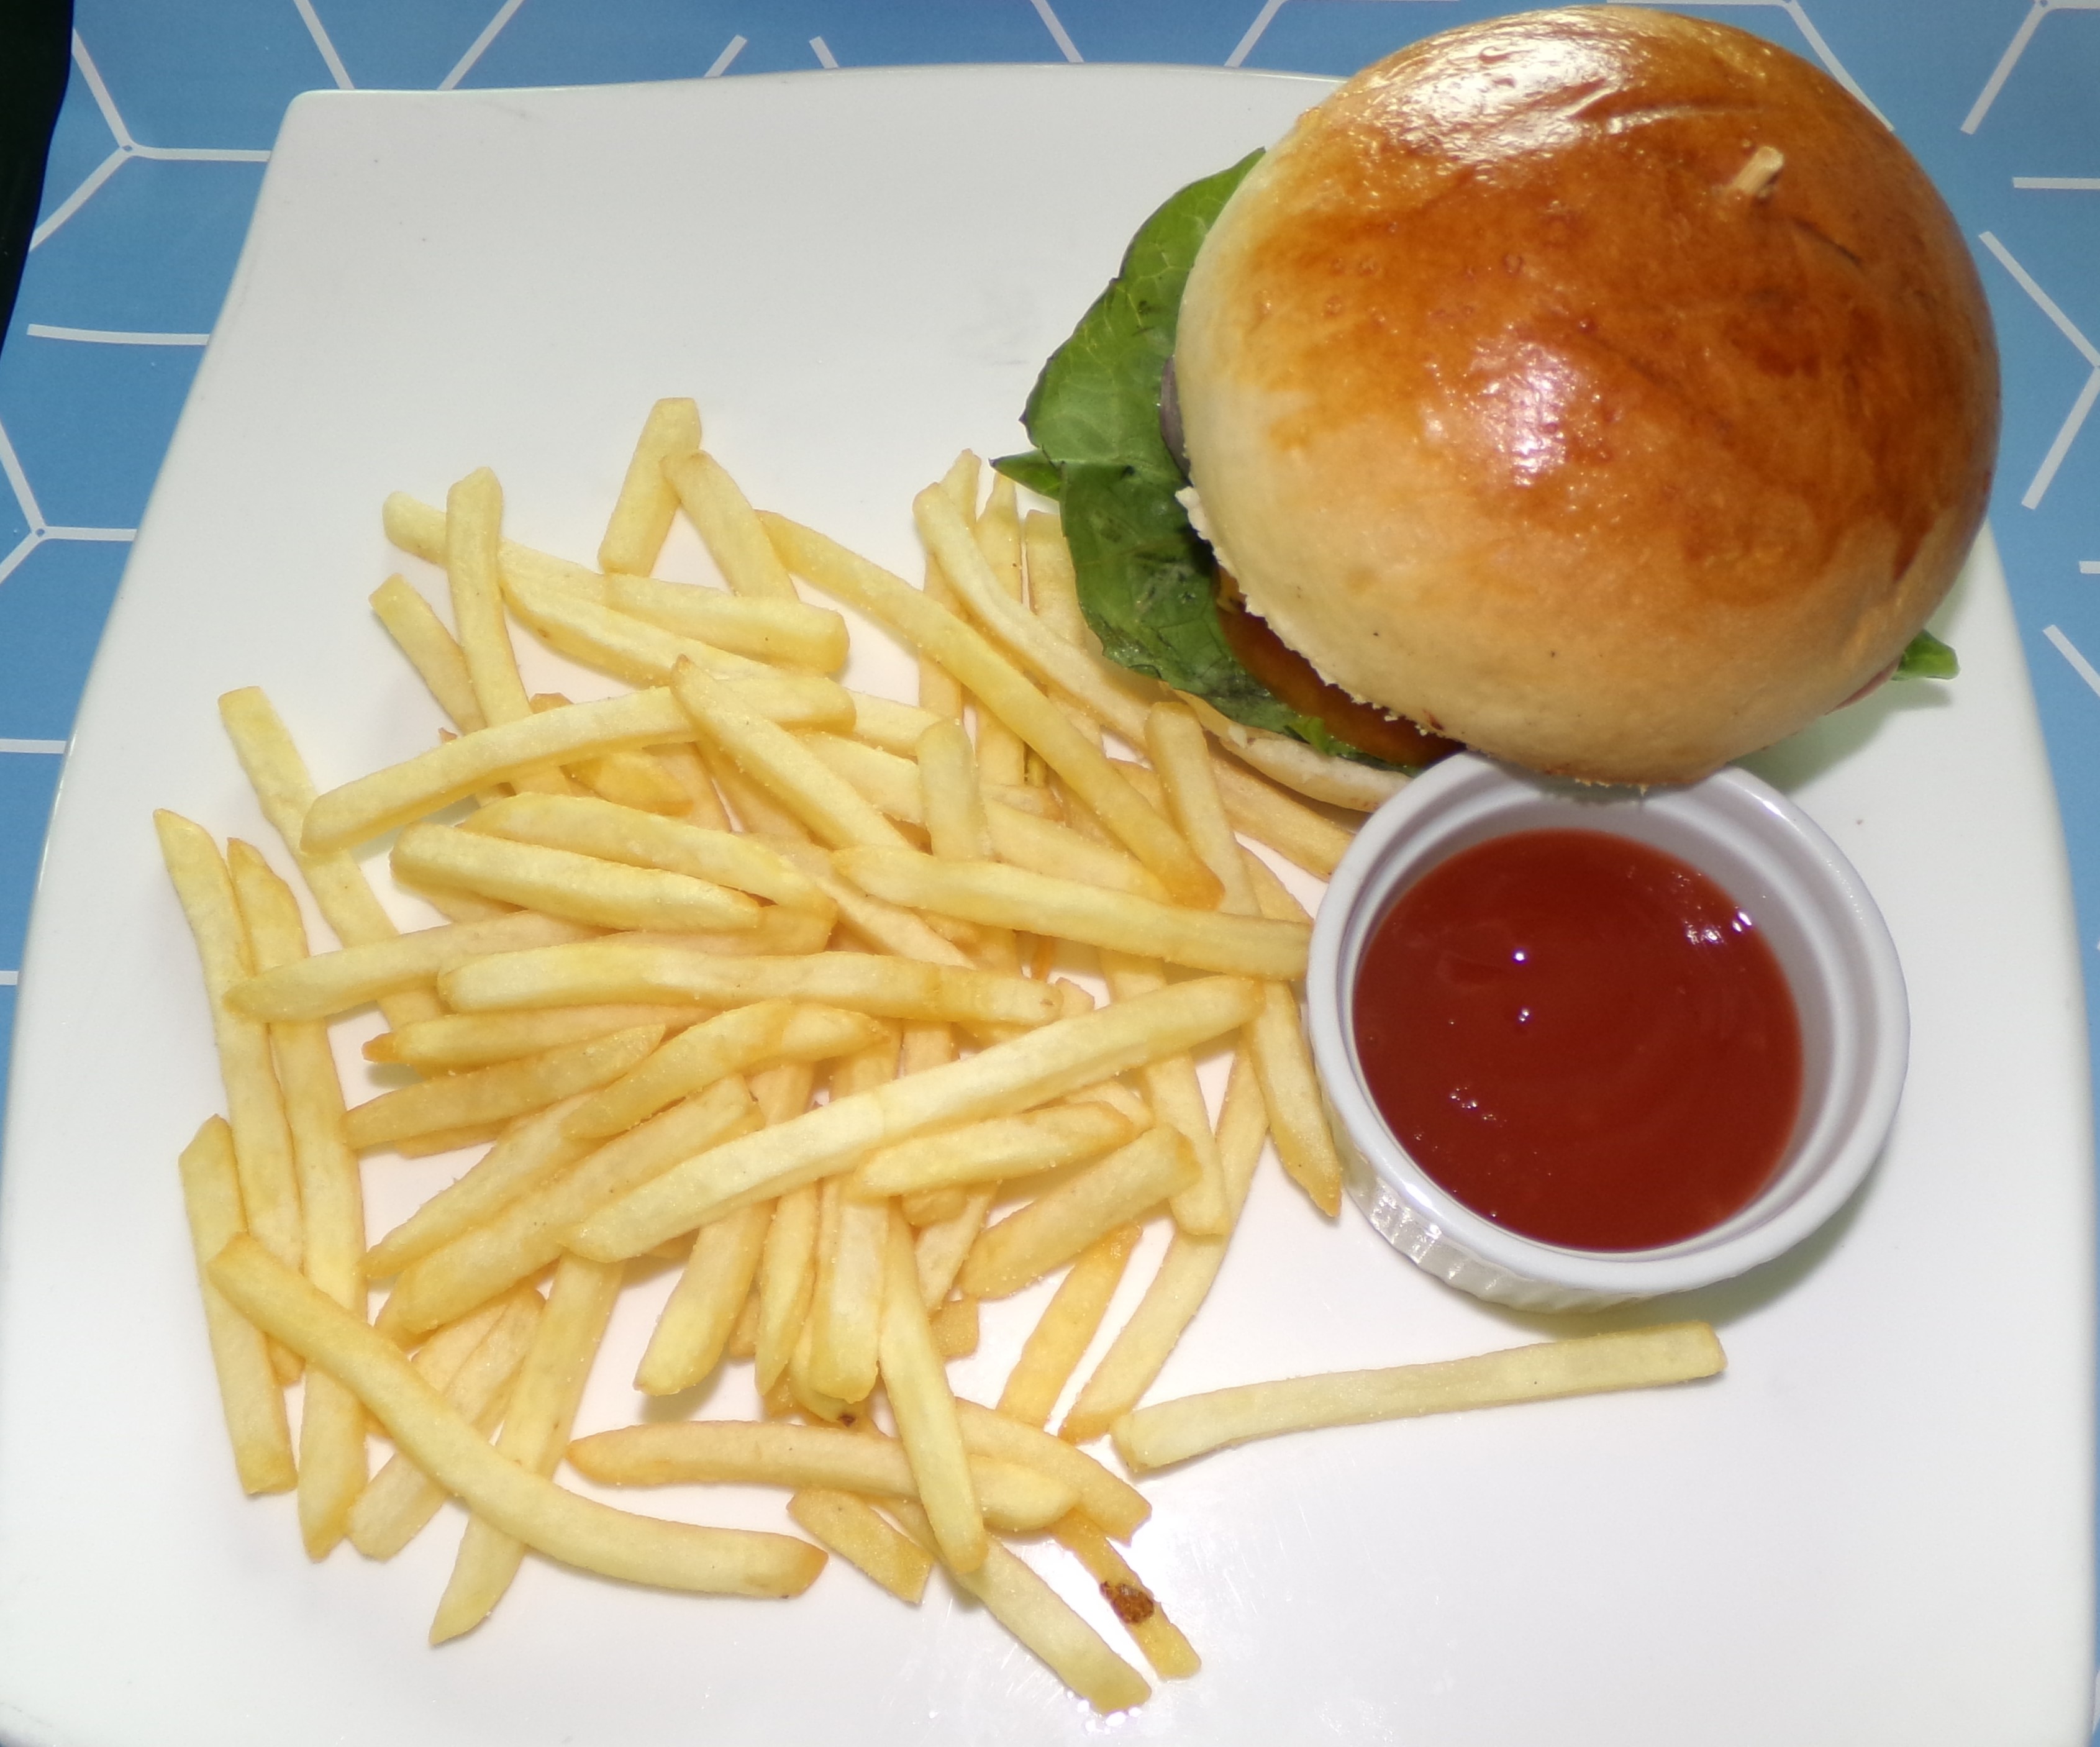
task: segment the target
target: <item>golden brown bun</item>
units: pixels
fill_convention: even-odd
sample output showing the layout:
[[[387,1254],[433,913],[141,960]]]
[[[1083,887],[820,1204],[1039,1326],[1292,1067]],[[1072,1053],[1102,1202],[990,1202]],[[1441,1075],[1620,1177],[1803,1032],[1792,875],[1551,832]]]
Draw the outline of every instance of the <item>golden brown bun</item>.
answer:
[[[1821,71],[1740,30],[1644,10],[1588,8],[1519,15],[1430,37],[1360,74],[1302,120],[1234,194],[1202,249],[1183,302],[1175,368],[1189,460],[1208,523],[1250,606],[1339,686],[1495,756],[1588,781],[1686,781],[1790,733],[1852,695],[1895,659],[1948,589],[1981,521],[1997,436],[1997,359],[1980,284],[1952,217],[1894,135]]]

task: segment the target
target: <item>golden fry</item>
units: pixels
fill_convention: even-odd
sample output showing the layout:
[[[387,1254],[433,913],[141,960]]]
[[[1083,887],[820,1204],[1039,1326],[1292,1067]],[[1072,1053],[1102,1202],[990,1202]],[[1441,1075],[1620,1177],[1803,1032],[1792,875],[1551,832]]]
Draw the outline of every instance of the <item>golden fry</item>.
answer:
[[[668,398],[657,400],[646,417],[597,554],[600,570],[646,576],[655,566],[677,505],[677,496],[664,474],[666,465],[698,451],[702,437],[697,404],[689,398]]]

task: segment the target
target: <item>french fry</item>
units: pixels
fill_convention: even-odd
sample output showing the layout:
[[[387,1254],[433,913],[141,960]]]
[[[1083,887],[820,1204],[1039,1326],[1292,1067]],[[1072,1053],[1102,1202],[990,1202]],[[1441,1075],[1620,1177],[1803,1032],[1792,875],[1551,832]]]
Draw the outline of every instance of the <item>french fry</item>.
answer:
[[[946,1301],[961,1268],[982,1228],[998,1189],[995,1187],[966,1192],[958,1211],[920,1231],[914,1244],[922,1299],[931,1312]]]
[[[1043,757],[1178,900],[1207,906],[1218,896],[1215,880],[1157,811],[1145,803],[1055,705],[974,629],[901,580],[813,532],[778,517],[761,517],[770,537],[791,570],[879,619],[942,664]],[[965,529],[964,541],[975,553]]]
[[[1100,1526],[1077,1511],[1052,1526],[1053,1537],[1076,1555],[1098,1584],[1104,1598],[1137,1644],[1156,1674],[1163,1679],[1186,1679],[1200,1671],[1200,1661],[1185,1637],[1159,1608],[1157,1599],[1111,1543]]]
[[[320,795],[308,810],[299,845],[308,854],[345,849],[426,816],[501,781],[516,781],[530,770],[622,749],[690,740],[696,731],[667,688],[655,688],[536,714],[477,730]]]
[[[677,496],[664,476],[665,464],[698,452],[702,435],[698,408],[691,399],[668,398],[656,401],[645,421],[598,552],[599,569],[607,571],[627,571],[645,576],[653,569],[677,507]]]
[[[426,599],[399,574],[390,576],[368,599],[373,612],[460,732],[471,732],[488,726],[459,646]]]
[[[303,760],[268,699],[259,688],[246,688],[223,695],[218,703],[221,720],[266,817],[293,858],[318,907],[342,945],[352,946],[393,938],[399,931],[354,859],[345,851],[310,855],[300,848],[306,814],[315,799],[315,790]],[[442,1011],[432,992],[401,989],[382,998],[381,1007],[390,1028],[435,1017]],[[463,662],[459,667],[459,685],[466,686]]]
[[[874,1046],[885,1034],[880,1021],[841,1009],[779,1002],[760,1002],[691,1027],[648,1056],[576,1110],[567,1121],[567,1132],[578,1139],[605,1137],[623,1132],[670,1104],[727,1074],[767,1061],[814,1061],[831,1059]]]
[[[1159,958],[1193,968],[1273,979],[1299,977],[1304,972],[1310,931],[1302,925],[1185,908],[990,862],[950,862],[907,849],[861,847],[837,851],[833,860],[845,876],[877,898],[980,923],[1054,933],[1073,941]]]
[[[972,1453],[1039,1468],[1070,1484],[1086,1515],[1116,1539],[1127,1542],[1149,1515],[1151,1507],[1142,1493],[1099,1462],[1050,1433],[972,1401],[958,1399],[957,1410],[965,1447]]]
[[[585,1156],[594,1142],[568,1136],[565,1120],[591,1096],[583,1092],[554,1105],[509,1129],[474,1166],[388,1233],[366,1254],[365,1267],[371,1278],[388,1277],[476,1226],[488,1223],[504,1207]]]
[[[760,1394],[770,1392],[784,1372],[805,1320],[815,1278],[815,1251],[819,1224],[819,1189],[807,1184],[779,1198],[761,1255],[758,1281],[760,1309],[755,1368]]]
[[[801,818],[819,840],[839,847],[856,844],[902,845],[904,840],[880,813],[785,730],[758,714],[690,662],[682,662],[672,674],[673,691],[708,742]]]
[[[1020,534],[1012,484],[1002,475],[995,475],[990,496],[969,528],[984,569],[999,589],[1017,602],[1023,592]],[[1012,786],[1025,783],[1026,748],[1021,739],[992,712],[981,712],[977,721],[977,756],[986,781]],[[943,560],[943,578],[955,585]]]
[[[860,1569],[874,1582],[909,1605],[918,1605],[935,1562],[931,1555],[884,1520],[864,1499],[854,1493],[807,1487],[796,1491],[787,1507],[790,1517],[814,1540]]]
[[[516,721],[530,714],[529,701],[519,677],[504,615],[498,552],[504,497],[495,474],[484,466],[456,483],[448,493],[443,555],[460,649],[483,717],[492,726]],[[567,787],[557,774],[523,773],[550,783],[557,793]]]
[[[1057,1016],[1057,997],[1043,986],[1019,977],[882,956],[836,952],[796,958],[763,957],[728,959],[676,948],[582,942],[583,952],[564,948],[490,955],[461,966],[440,978],[440,993],[461,1012],[526,1006],[560,1006],[589,1002],[685,999],[721,1008],[779,998],[845,1008],[886,1018],[1039,1026]]]
[[[444,1389],[444,1401],[485,1437],[492,1432],[508,1402],[511,1383],[530,1348],[544,1308],[538,1293],[524,1288],[512,1295],[501,1319],[470,1353]],[[396,1555],[426,1526],[443,1502],[444,1491],[404,1453],[398,1451],[380,1469],[353,1504],[348,1520],[347,1538],[365,1557],[383,1560]]]
[[[632,1486],[686,1484],[734,1484],[834,1489],[875,1497],[918,1498],[920,1487],[902,1441],[866,1430],[770,1422],[688,1421],[638,1425],[596,1434],[571,1443],[567,1458],[580,1474],[598,1484]],[[1061,1498],[1070,1511],[1077,1496],[1069,1480],[1002,1458],[967,1459],[971,1484],[982,1492],[986,1517],[1006,1533],[1034,1533],[1058,1520],[1063,1511],[1048,1514]]]
[[[289,1130],[302,1217],[302,1267],[307,1277],[337,1302],[362,1315],[366,1295],[362,1186],[356,1156],[347,1140],[342,1095],[324,1026],[310,1021],[271,1027],[271,1043]],[[349,1511],[368,1479],[364,1411],[355,1397],[324,1372],[306,1379],[301,1416],[298,1467],[298,1509],[302,1540],[311,1559],[324,1557],[345,1533]],[[227,867],[255,964],[262,970],[305,956],[307,942],[297,898],[253,846],[235,839],[228,844]]]
[[[582,940],[593,933],[587,928],[528,912],[518,912],[481,923],[448,924],[325,953],[273,969],[236,984],[227,991],[227,1003],[235,1012],[270,1022],[329,1018],[382,995],[432,983],[444,970],[492,953]]]
[[[1183,1053],[1149,1063],[1141,1071],[1148,1101],[1160,1121],[1180,1132],[1189,1144],[1200,1170],[1198,1181],[1174,1200],[1173,1210],[1177,1227],[1193,1234],[1221,1234],[1229,1224],[1218,1154],[1207,1106],[1192,1055]],[[1103,972],[1114,999],[1127,1002],[1167,986],[1164,972],[1157,962],[1105,950],[1100,955]]]
[[[844,1401],[861,1401],[876,1382],[889,1211],[886,1201],[858,1201],[843,1196],[836,1182],[825,1185],[820,1209],[817,1279],[807,1317],[812,1341],[805,1374],[814,1388]],[[836,1101],[871,1092],[896,1079],[900,1039],[890,1030],[880,1042],[840,1062],[832,1073],[832,1096]]]
[[[404,1339],[442,1323],[545,1267],[573,1243],[573,1228],[608,1202],[677,1162],[756,1124],[759,1115],[743,1079],[731,1075],[634,1129],[607,1142],[569,1165],[548,1172],[528,1190],[507,1202],[490,1218],[416,1260],[401,1271],[378,1324],[388,1335]]]
[[[801,1593],[822,1568],[823,1554],[792,1537],[645,1520],[569,1493],[501,1455],[420,1378],[391,1343],[277,1261],[251,1238],[236,1237],[210,1264],[211,1279],[244,1316],[351,1387],[409,1459],[495,1526],[558,1562],[627,1581],[692,1591],[775,1596]]]
[[[1330,877],[1353,839],[1353,831],[1336,823],[1269,782],[1229,759],[1213,758],[1214,774],[1233,829],[1277,851],[1295,865],[1323,879]],[[1163,807],[1163,792],[1157,774],[1143,766],[1118,760],[1114,766],[1149,802]]]
[[[981,1333],[977,1300],[968,1298],[955,1298],[929,1312],[929,1322],[938,1351],[945,1360],[967,1356],[976,1352]]]
[[[503,1123],[581,1092],[606,1086],[650,1054],[664,1036],[662,1026],[649,1025],[549,1050],[535,1056],[431,1079],[382,1094],[350,1110],[345,1129],[351,1148],[360,1154],[435,1132]]]
[[[496,801],[475,814],[471,829],[478,832],[703,880],[827,917],[836,908],[818,886],[776,849],[748,837],[647,814],[593,798],[518,796]]]
[[[773,1213],[772,1202],[743,1208],[699,1229],[681,1277],[655,1326],[635,1375],[634,1387],[646,1395],[666,1396],[694,1387],[713,1372],[722,1358],[739,1314],[749,1298]]]
[[[835,673],[848,658],[848,632],[843,618],[833,610],[809,606],[792,597],[754,597],[638,576],[610,574],[605,578],[604,602],[614,610],[725,651],[752,659],[823,673]]]
[[[368,1061],[407,1066],[426,1076],[510,1061],[566,1044],[580,1043],[639,1026],[660,1025],[667,1033],[680,1030],[711,1016],[706,1009],[684,1005],[626,1004],[439,1017],[409,1022],[368,1039],[362,1052]]]
[[[1141,1233],[1140,1225],[1127,1224],[1108,1231],[1076,1258],[1023,1346],[996,1405],[999,1413],[1038,1427],[1045,1425],[1065,1386],[1096,1334]]]
[[[973,1572],[984,1564],[990,1547],[976,1483],[958,1423],[956,1407],[921,1298],[911,1238],[902,1216],[890,1209],[881,1314],[880,1374],[927,1520],[944,1565],[961,1574]]]
[[[570,765],[565,774],[598,796],[644,811],[653,810],[667,815],[683,814],[690,804],[685,792],[648,753],[629,749],[615,751]],[[562,693],[535,694],[529,701],[535,714],[572,707],[572,700]],[[484,805],[495,797],[483,796]]]
[[[216,845],[201,827],[164,810],[154,815],[162,854],[199,953],[225,1089],[246,1230],[289,1268],[300,1266],[302,1243],[302,1223],[291,1140],[266,1030],[233,996],[254,968],[230,876]]]
[[[966,1295],[980,1297],[1008,1296],[1073,1258],[1110,1229],[1142,1215],[1198,1179],[1199,1168],[1185,1137],[1162,1123],[986,1230],[974,1246],[956,1283]]]
[[[223,1118],[209,1118],[180,1156],[180,1175],[203,1301],[206,1328],[236,1473],[244,1491],[251,1494],[290,1490],[298,1479],[283,1395],[273,1370],[265,1338],[220,1291],[208,1272],[212,1258],[245,1230],[232,1131]]]
[[[1002,1626],[1098,1712],[1105,1714],[1142,1704],[1150,1695],[1150,1687],[1138,1672],[1123,1660],[1026,1564],[998,1542],[992,1542],[982,1565],[971,1572],[959,1572],[943,1561],[953,1581],[985,1606]],[[925,1512],[907,1502],[892,1507],[901,1524],[926,1547],[935,1545]]]
[[[1076,572],[1057,513],[1032,510],[1023,519],[1023,540],[1030,605],[1048,629],[1066,643],[1092,653],[1098,651],[1098,641],[1087,624],[1078,593]]]
[[[665,744],[651,748],[651,755],[687,795],[688,806],[683,816],[686,823],[699,827],[729,833],[732,823],[705,765],[695,747],[685,744]]]
[[[1726,1358],[1711,1327],[1703,1322],[1687,1322],[1548,1342],[1449,1361],[1293,1379],[1216,1391],[1136,1410],[1117,1421],[1111,1433],[1119,1456],[1134,1472],[1168,1466],[1230,1445],[1293,1432],[1687,1382],[1718,1374]]]
[[[1072,1443],[1087,1442],[1105,1434],[1117,1419],[1136,1407],[1206,1297],[1222,1264],[1229,1236],[1228,1232],[1203,1237],[1177,1230],[1147,1290],[1085,1383],[1060,1428],[1059,1436]],[[1230,1222],[1238,1222],[1266,1135],[1267,1110],[1251,1060],[1242,1054],[1233,1063],[1215,1133]]]
[[[405,877],[420,883],[463,889],[525,906],[544,914],[604,928],[668,932],[740,931],[757,925],[761,907],[749,896],[689,876],[633,866],[444,826],[419,823],[403,830],[392,853],[392,863]]]
[[[551,1476],[567,1445],[581,1394],[615,1302],[624,1270],[620,1264],[600,1264],[565,1254],[557,1264],[545,1309],[511,1391],[496,1448],[502,1457],[542,1477]],[[469,1630],[487,1616],[506,1591],[523,1558],[523,1542],[478,1515],[470,1518],[430,1630],[430,1643],[438,1643]]]
[[[519,618],[542,642],[571,660],[641,686],[668,682],[680,660],[690,660],[733,690],[761,714],[786,725],[832,729],[848,729],[854,720],[852,701],[835,682],[818,673],[774,667],[617,611],[600,601],[530,576],[506,576],[506,597]]]
[[[774,845],[817,885],[837,908],[840,918],[847,928],[885,953],[924,964],[970,968],[971,960],[951,941],[937,933],[916,913],[871,898],[836,871],[828,854],[814,844],[779,841]]]
[[[717,1211],[779,1193],[831,1173],[858,1154],[930,1129],[1017,1111],[1163,1055],[1182,1052],[1244,1021],[1260,998],[1255,986],[1240,978],[1208,978],[1180,983],[1154,996],[1056,1022],[955,1063],[909,1076],[810,1112],[776,1129],[694,1156],[587,1221],[572,1235],[572,1247],[603,1260],[624,1259],[703,1222]]]
[[[1246,1041],[1269,1109],[1269,1127],[1285,1170],[1330,1218],[1339,1213],[1342,1164],[1327,1124],[1295,992],[1279,981],[1266,986],[1264,1009],[1248,1029]],[[1179,705],[1154,707],[1147,721],[1147,745],[1163,783],[1171,817],[1226,889],[1221,908],[1239,915],[1257,915],[1260,907],[1247,862],[1227,819],[1202,729],[1193,715]]]
[[[858,741],[900,757],[909,758],[923,732],[942,717],[930,710],[849,690],[856,715],[849,733]]]
[[[1128,1141],[1143,1125],[1104,1104],[1048,1107],[928,1135],[873,1153],[854,1171],[849,1192],[865,1197],[907,1194],[942,1187],[996,1183],[1087,1159]]]
[[[796,599],[793,585],[739,487],[712,455],[704,451],[668,461],[664,472],[732,591],[754,598]]]

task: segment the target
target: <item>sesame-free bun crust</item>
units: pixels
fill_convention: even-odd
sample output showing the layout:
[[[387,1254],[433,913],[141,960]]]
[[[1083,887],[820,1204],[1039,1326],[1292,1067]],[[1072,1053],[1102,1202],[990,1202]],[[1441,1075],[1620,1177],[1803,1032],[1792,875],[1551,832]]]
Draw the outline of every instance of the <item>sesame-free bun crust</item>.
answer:
[[[1303,119],[1236,192],[1202,247],[1182,303],[1175,368],[1191,474],[1219,546],[1251,607],[1336,685],[1490,754],[1586,781],[1686,781],[1793,732],[1868,685],[1895,660],[1948,589],[1980,523],[1996,443],[1998,370],[1987,309],[1974,269],[1946,207],[1893,134],[1824,73],[1740,30],[1644,10],[1588,8],[1518,15],[1432,37],[1361,73]]]

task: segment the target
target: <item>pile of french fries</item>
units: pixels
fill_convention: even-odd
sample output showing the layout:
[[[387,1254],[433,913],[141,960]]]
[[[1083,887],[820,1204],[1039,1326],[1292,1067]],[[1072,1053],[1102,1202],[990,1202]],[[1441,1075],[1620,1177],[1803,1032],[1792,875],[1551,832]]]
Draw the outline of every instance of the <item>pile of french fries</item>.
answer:
[[[593,569],[505,540],[501,487],[485,469],[453,486],[443,510],[397,494],[385,506],[390,537],[446,571],[452,627],[399,576],[372,603],[456,729],[423,754],[319,794],[272,704],[252,688],[220,699],[232,744],[335,948],[311,951],[298,895],[260,850],[163,812],[159,838],[203,965],[227,1098],[179,1161],[213,1353],[240,1481],[251,1493],[293,1489],[307,1552],[396,1553],[455,1496],[471,1513],[430,1639],[469,1631],[500,1601],[525,1553],[664,1589],[771,1597],[799,1594],[835,1552],[907,1604],[919,1603],[935,1564],[1101,1711],[1140,1703],[1147,1681],[1007,1542],[1043,1534],[1078,1559],[1157,1676],[1188,1676],[1198,1657],[1121,1552],[1150,1511],[1131,1482],[1080,1447],[1107,1434],[1131,1473],[1280,1432],[1708,1376],[1723,1357],[1701,1324],[1551,1343],[1448,1364],[1295,1380],[1140,1406],[1215,1279],[1266,1144],[1317,1207],[1338,1211],[1342,1178],[1299,1019],[1309,918],[1244,836],[1318,876],[1347,848],[1348,832],[1225,757],[1181,701],[1145,695],[1089,644],[1059,525],[965,457],[914,504],[929,556],[920,588],[792,521],[757,514],[702,443],[695,404],[673,399],[650,415]],[[691,1390],[730,1360],[752,1365],[762,1419],[646,1423],[570,1440],[580,1399],[628,1272],[682,1264],[634,1382],[645,1396]],[[613,1508],[555,1482],[562,1461],[607,1486],[724,1481],[785,1488],[794,1534],[702,1527]],[[946,1362],[977,1347],[979,1306],[1062,1271],[995,1404],[958,1399]],[[484,1149],[451,1185],[368,1246],[360,1157]],[[846,620],[799,595],[793,577],[894,633],[918,657],[916,705],[845,690]],[[364,1053],[415,1079],[346,1110],[327,1027],[375,1002],[386,1025]],[[527,694],[510,620],[558,652],[638,688],[596,703]],[[1164,1259],[1052,1433],[1049,1423],[1096,1337],[1148,1220],[1171,1221]],[[391,832],[393,877],[451,920],[402,933],[351,852]],[[651,576],[681,508],[728,582],[726,591]],[[1198,1055],[1235,1052],[1215,1116],[1197,1079]],[[301,1378],[296,1452],[286,1388]]]

